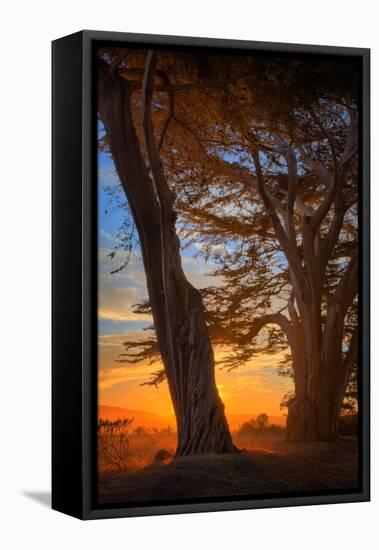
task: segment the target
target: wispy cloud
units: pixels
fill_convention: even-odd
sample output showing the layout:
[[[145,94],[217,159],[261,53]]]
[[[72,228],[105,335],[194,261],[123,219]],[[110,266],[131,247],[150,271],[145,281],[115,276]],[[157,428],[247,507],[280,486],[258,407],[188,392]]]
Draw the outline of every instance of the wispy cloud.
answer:
[[[100,235],[108,242],[112,244],[117,244],[119,241],[116,236],[117,235],[112,234],[107,231],[103,229],[100,230]]]
[[[118,367],[99,372],[99,379],[98,386],[100,390],[110,389],[117,385],[128,382],[131,383],[135,383],[138,385],[149,379],[150,372],[152,371],[151,367],[145,365],[137,366]]]
[[[151,316],[143,314],[138,314],[134,312],[133,307],[136,304],[140,303],[143,297],[141,295],[138,290],[132,287],[120,287],[109,284],[104,280],[100,281],[99,298],[99,308],[98,315],[100,319],[106,319],[115,321],[152,320]]]
[[[98,177],[101,185],[113,186],[118,187],[120,184],[116,171],[113,165],[108,162],[104,165],[99,165]]]
[[[212,262],[205,263],[203,259],[189,256],[182,256],[182,263],[183,269],[188,279],[194,287],[201,289],[210,286],[218,286],[222,284],[222,278],[213,276],[212,273],[216,266]]]

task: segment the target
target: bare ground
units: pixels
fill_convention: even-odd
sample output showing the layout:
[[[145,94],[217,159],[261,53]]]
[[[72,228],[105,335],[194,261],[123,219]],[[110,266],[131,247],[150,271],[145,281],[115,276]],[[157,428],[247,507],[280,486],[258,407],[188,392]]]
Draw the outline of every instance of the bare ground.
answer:
[[[334,443],[278,443],[265,450],[259,449],[228,455],[214,455],[179,458],[166,465],[149,465],[138,471],[130,472],[105,471],[99,474],[98,499],[100,504],[188,498],[231,496],[260,495],[294,492],[347,489],[355,489],[358,485],[357,445],[355,440],[344,439]]]

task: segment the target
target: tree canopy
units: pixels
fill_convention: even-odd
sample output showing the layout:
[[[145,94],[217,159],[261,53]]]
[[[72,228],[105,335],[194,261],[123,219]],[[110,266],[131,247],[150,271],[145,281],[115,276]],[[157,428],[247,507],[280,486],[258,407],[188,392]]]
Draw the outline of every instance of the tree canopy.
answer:
[[[289,350],[279,371],[295,378],[295,394],[287,401],[313,410],[313,418],[327,409],[327,418],[303,425],[296,431],[312,436],[321,431],[328,437],[335,421],[332,411],[339,410],[344,396],[354,397],[357,341],[357,268],[359,67],[353,59],[337,60],[332,57],[255,54],[224,54],[161,50],[156,53],[156,67],[151,83],[151,122],[161,167],[172,195],[175,224],[183,247],[195,242],[203,258],[217,264],[214,274],[221,283],[201,290],[209,334],[213,345],[228,345],[229,353],[221,365],[233,370],[260,353]],[[116,70],[119,77],[128,82],[132,90],[131,109],[137,134],[143,142],[143,123],[140,115],[147,53],[143,50],[121,50],[108,48],[99,52],[100,62]],[[161,355],[153,335],[144,341],[128,342],[119,361],[139,361],[148,357],[153,361]],[[150,383],[157,384],[165,378],[165,371],[154,372]],[[137,311],[146,313],[151,305],[147,302],[137,306]],[[100,147],[110,147],[106,132]],[[131,231],[125,246],[130,246]]]

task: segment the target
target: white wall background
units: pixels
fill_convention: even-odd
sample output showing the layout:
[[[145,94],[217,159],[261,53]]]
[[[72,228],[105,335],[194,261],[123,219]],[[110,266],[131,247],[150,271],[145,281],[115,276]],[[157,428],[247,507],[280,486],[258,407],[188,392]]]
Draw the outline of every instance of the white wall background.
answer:
[[[308,549],[354,547],[375,548],[378,540],[378,479],[377,426],[379,397],[375,368],[378,357],[376,330],[379,324],[378,258],[375,247],[379,228],[379,217],[373,214],[373,314],[372,325],[373,345],[373,469],[373,502],[357,504],[113,520],[84,523],[53,511],[26,494],[36,492],[45,499],[50,485],[50,41],[83,28],[135,32],[368,47],[372,47],[373,153],[378,149],[378,35],[375,2],[368,0],[357,2],[286,0],[255,1],[241,0],[196,1],[148,0],[137,2],[123,0],[93,1],[66,0],[60,2],[13,0],[2,4],[0,87],[1,192],[0,197],[0,262],[1,383],[0,388],[0,544],[7,549],[26,548],[55,549],[98,548],[185,549],[229,548]],[[373,213],[379,206],[376,179],[378,172],[377,156],[373,154],[372,187]]]

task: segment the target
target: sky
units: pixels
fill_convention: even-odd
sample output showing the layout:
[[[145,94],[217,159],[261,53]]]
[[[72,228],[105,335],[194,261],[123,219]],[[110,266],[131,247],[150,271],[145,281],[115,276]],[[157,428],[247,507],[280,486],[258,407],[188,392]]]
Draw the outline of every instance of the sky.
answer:
[[[157,387],[140,385],[149,379],[150,373],[161,368],[160,362],[149,365],[147,361],[139,364],[119,363],[115,360],[124,351],[123,343],[129,339],[134,340],[146,337],[145,329],[153,323],[149,316],[134,313],[132,306],[147,298],[146,281],[138,243],[134,245],[128,267],[117,273],[110,273],[121,266],[126,257],[126,250],[118,250],[113,258],[109,255],[120,242],[120,229],[128,214],[124,204],[125,200],[110,155],[99,151],[98,158],[98,260],[99,284],[98,307],[98,348],[99,352],[98,385],[99,404],[140,410],[167,416],[173,413],[166,382]],[[264,412],[272,416],[281,416],[285,413],[278,407],[283,396],[292,388],[292,382],[288,379],[278,375],[276,368],[282,355],[262,355],[231,372],[216,367],[216,381],[220,395],[225,405],[226,415],[256,415]],[[187,277],[195,287],[199,288],[222,283],[210,275],[215,265],[210,261],[206,262],[200,257],[195,257],[196,247],[191,246],[182,251],[182,264]],[[214,349],[216,359],[220,359],[227,350]]]

